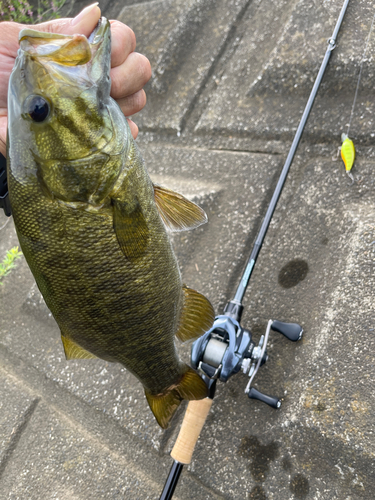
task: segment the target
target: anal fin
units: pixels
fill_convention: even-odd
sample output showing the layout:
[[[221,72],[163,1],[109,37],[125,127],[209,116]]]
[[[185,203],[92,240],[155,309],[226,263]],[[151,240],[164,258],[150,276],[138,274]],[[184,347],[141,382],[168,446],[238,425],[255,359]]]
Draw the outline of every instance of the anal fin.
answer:
[[[167,428],[170,421],[178,407],[183,399],[190,400],[198,400],[207,397],[208,393],[208,389],[202,378],[191,368],[186,365],[186,370],[179,383],[168,390],[164,393],[159,395],[153,395],[145,390],[146,398],[155,417],[159,424],[163,429]]]
[[[176,411],[182,400],[174,389],[164,394],[160,395],[153,395],[145,391],[145,394],[149,405],[159,425],[164,429],[166,429],[172,417]]]
[[[183,342],[194,339],[204,334],[208,330],[210,329],[214,321],[215,316],[213,308],[208,299],[198,292],[184,285],[182,288],[184,295],[184,302],[178,328],[176,335],[179,340]]]
[[[67,360],[76,359],[92,359],[96,358],[96,356],[82,348],[77,344],[71,340],[68,339],[61,334],[61,339],[64,347],[65,355]]]

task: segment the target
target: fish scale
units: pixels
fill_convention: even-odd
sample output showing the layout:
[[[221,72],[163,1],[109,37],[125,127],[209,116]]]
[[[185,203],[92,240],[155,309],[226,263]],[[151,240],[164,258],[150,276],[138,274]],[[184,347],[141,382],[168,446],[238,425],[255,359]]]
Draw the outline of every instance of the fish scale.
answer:
[[[67,359],[97,357],[122,364],[136,376],[144,386],[147,399],[159,425],[166,427],[182,399],[201,399],[207,395],[207,387],[198,374],[179,359],[175,343],[175,335],[183,341],[200,335],[210,327],[214,318],[213,308],[206,298],[182,284],[179,268],[166,229],[183,230],[195,227],[207,221],[203,210],[177,193],[152,184],[126,120],[116,103],[109,97],[110,25],[103,17],[89,41],[85,37],[47,34],[24,29],[20,34],[21,46],[9,84],[8,153],[9,193],[16,228],[21,247],[39,288],[61,331],[62,341]]]

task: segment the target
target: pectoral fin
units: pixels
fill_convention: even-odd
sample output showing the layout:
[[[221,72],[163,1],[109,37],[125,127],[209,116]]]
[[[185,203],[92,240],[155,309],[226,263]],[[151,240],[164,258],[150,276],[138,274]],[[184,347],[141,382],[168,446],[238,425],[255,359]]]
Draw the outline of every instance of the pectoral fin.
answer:
[[[113,224],[117,239],[123,253],[128,259],[133,260],[143,254],[147,246],[149,239],[149,232],[146,221],[139,203],[136,198],[132,206],[130,206],[124,202],[113,200]]]
[[[179,323],[179,326],[176,334],[177,338],[183,342],[196,338],[202,335],[211,328],[215,316],[213,308],[208,299],[198,292],[183,285],[184,303]]]
[[[171,231],[180,231],[195,228],[207,222],[206,212],[197,205],[176,192],[154,184],[154,191],[155,201],[161,217],[167,228]]]
[[[79,346],[74,342],[61,335],[61,339],[63,344],[64,349],[66,358],[67,360],[76,359],[93,359],[97,357]]]
[[[159,395],[153,395],[146,391],[145,392],[147,400],[154,415],[160,426],[164,429],[168,427],[169,422],[183,399],[192,400],[198,400],[207,397],[208,391],[206,384],[198,374],[192,369],[186,365],[186,370],[178,384],[164,393]]]

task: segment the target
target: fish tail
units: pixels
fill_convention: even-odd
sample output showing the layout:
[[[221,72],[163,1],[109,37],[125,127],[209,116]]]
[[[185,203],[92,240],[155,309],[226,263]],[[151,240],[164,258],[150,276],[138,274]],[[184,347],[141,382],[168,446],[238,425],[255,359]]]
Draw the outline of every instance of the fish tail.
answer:
[[[165,393],[157,395],[153,395],[146,390],[145,392],[147,400],[154,415],[160,426],[164,429],[168,427],[169,422],[183,399],[190,400],[198,400],[207,397],[208,391],[206,384],[196,371],[186,365],[185,364],[186,370],[179,383],[166,391]]]

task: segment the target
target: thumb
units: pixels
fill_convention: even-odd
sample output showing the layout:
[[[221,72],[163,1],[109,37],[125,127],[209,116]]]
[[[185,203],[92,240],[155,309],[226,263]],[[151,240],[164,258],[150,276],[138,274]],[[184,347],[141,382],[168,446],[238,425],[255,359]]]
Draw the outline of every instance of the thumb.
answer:
[[[69,35],[76,34],[82,34],[88,37],[92,32],[97,24],[101,15],[101,12],[97,2],[86,7],[73,19],[67,18],[53,20],[35,25],[33,28],[38,29],[36,30],[52,33],[57,33]]]

